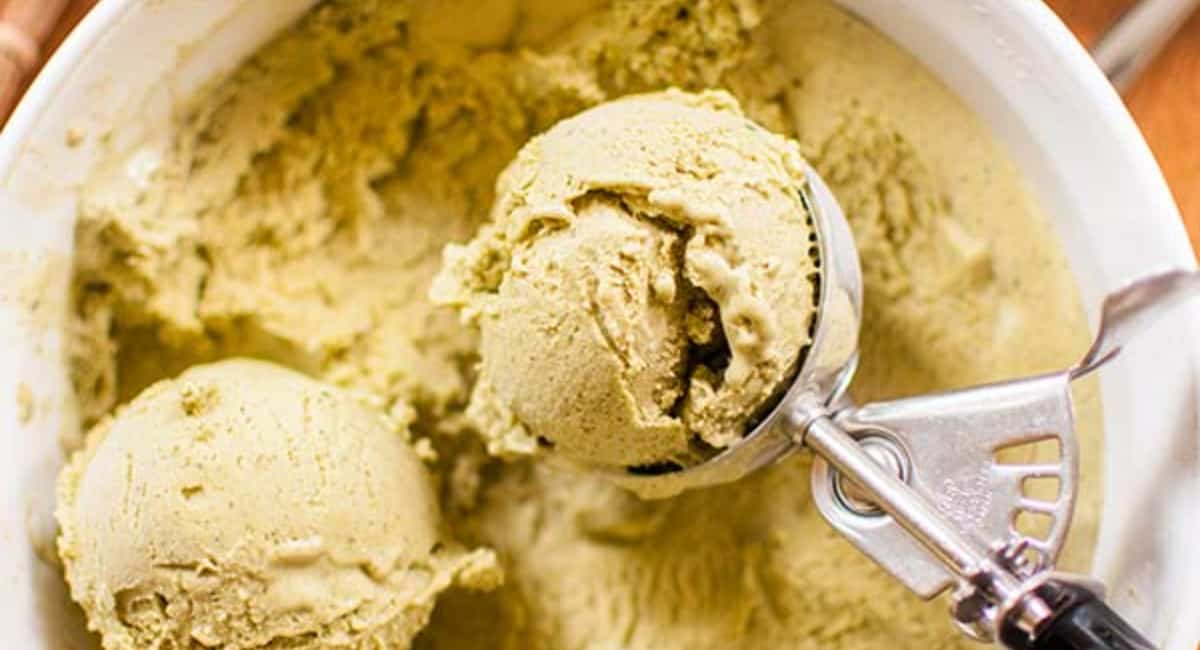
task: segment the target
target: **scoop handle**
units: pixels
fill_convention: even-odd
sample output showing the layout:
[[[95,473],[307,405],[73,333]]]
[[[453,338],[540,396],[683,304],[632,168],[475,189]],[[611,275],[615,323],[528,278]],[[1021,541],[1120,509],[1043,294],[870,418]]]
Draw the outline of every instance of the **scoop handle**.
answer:
[[[1014,650],[1154,650],[1155,646],[1112,609],[1095,593],[1085,586],[1067,581],[1050,579],[1044,583],[1034,592],[1055,611],[1050,620],[1042,625],[1040,630],[1032,636],[1018,626],[1013,617],[1000,622],[999,638],[1005,646]]]

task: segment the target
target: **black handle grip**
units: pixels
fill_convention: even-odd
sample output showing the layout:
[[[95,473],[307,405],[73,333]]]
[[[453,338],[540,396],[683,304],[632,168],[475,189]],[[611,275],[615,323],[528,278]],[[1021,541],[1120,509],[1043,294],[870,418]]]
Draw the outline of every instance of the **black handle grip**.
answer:
[[[1001,623],[1000,639],[1004,645],[1015,650],[1154,650],[1154,645],[1143,636],[1099,598],[1083,586],[1060,580],[1048,580],[1033,592],[1054,610],[1054,616],[1032,636],[1017,627],[1015,621],[1007,620]]]

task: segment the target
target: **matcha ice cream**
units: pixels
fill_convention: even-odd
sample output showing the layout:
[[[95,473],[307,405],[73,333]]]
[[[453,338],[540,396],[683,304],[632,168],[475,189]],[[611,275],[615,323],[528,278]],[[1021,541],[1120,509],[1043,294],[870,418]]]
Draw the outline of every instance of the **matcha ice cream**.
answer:
[[[467,321],[481,329],[481,370],[467,411],[494,453],[528,453],[541,444],[566,457],[588,464],[615,466],[682,465],[735,442],[786,384],[809,340],[817,274],[814,230],[800,195],[805,179],[798,145],[751,122],[729,94],[668,92],[617,99],[563,121],[528,143],[499,178],[491,220],[471,243],[447,249],[445,270],[434,284],[434,299],[461,308]]]
[[[193,368],[176,378],[153,385],[90,433],[87,444],[60,477],[58,516],[62,530],[59,547],[72,593],[109,650],[135,650],[152,647],[289,648],[406,647],[427,621],[439,593],[456,583],[478,588],[494,588],[500,574],[490,551],[465,552],[445,536],[429,476],[403,436],[382,418],[341,391],[274,364],[245,360],[231,360]]]
[[[361,395],[373,408],[409,425],[415,443],[437,452],[430,471],[447,528],[466,545],[493,547],[504,569],[504,584],[492,592],[445,591],[413,646],[427,650],[551,650],[716,648],[832,650],[973,648],[948,625],[944,606],[922,604],[827,527],[810,502],[807,460],[797,455],[742,482],[648,503],[593,478],[525,460],[503,461],[489,455],[468,409],[479,382],[482,335],[428,297],[448,243],[467,244],[490,219],[498,176],[532,137],[586,110],[633,94],[725,88],[752,121],[795,142],[842,203],[862,254],[865,289],[860,365],[852,390],[860,403],[1055,369],[1073,363],[1090,340],[1074,282],[1056,237],[1011,161],[970,109],[906,52],[828,0],[413,0],[333,0],[321,3],[223,78],[180,106],[169,140],[152,142],[161,162],[127,149],[123,132],[92,144],[111,146],[109,160],[84,190],[75,242],[72,368],[84,424],[108,417],[147,387],[192,365],[245,356],[264,358]],[[576,201],[587,219],[545,224],[531,240],[603,254],[607,236],[636,242],[637,265],[682,268],[651,245],[680,236],[609,202],[605,190]],[[670,324],[671,304],[645,295],[618,309],[631,329],[630,349],[660,367],[675,350],[640,330]],[[1099,441],[1097,402],[1085,398],[1078,409],[1084,444]],[[623,269],[602,269],[605,282],[654,291],[653,277],[630,277]],[[634,405],[654,396],[654,383],[630,383]],[[83,482],[71,498],[80,502],[96,484]],[[267,521],[283,516],[272,506],[253,515]],[[674,277],[679,303],[690,290]],[[1075,527],[1095,510],[1084,502]]]

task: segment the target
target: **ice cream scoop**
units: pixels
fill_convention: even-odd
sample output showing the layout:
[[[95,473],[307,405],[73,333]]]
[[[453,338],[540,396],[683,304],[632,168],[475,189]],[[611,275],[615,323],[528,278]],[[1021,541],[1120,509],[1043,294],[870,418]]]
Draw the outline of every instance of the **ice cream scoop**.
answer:
[[[696,466],[650,476],[637,473],[609,473],[609,478],[645,496],[659,496],[736,480],[804,446],[815,453],[812,494],[820,511],[839,532],[917,594],[928,599],[954,587],[952,615],[966,635],[1012,648],[1153,648],[1149,642],[1103,602],[1103,587],[1091,580],[1051,571],[1071,521],[1078,476],[1078,450],[1074,431],[1071,384],[1111,360],[1132,337],[1178,303],[1200,294],[1200,272],[1179,270],[1148,275],[1109,295],[1103,304],[1100,329],[1090,351],[1074,366],[1046,375],[862,406],[852,405],[844,394],[856,362],[855,341],[861,310],[861,279],[853,239],[837,201],[819,176],[810,167],[804,195],[818,235],[821,264],[820,302],[812,345],[788,393],[748,435],[716,457]],[[1015,463],[1006,451],[1047,440],[1056,442],[1055,457]],[[1021,512],[1049,517],[1049,529],[1037,534],[1017,526]],[[1028,488],[1028,479],[1051,479],[1058,484],[1054,496],[1037,495]]]
[[[688,140],[719,150],[724,127],[717,121],[680,122],[633,107],[648,101],[665,113],[687,113],[693,96],[677,93],[623,101],[565,120],[527,148],[501,180],[496,220],[465,248],[452,249],[447,256],[451,290],[440,294],[481,326],[483,337],[478,421],[495,439],[534,438],[554,457],[567,457],[648,498],[736,480],[804,446],[816,452],[812,489],[818,507],[833,526],[914,592],[929,599],[955,586],[953,615],[966,634],[1017,648],[1148,648],[1150,644],[1106,606],[1090,582],[1049,573],[1068,529],[1075,499],[1078,466],[1070,384],[1114,356],[1128,337],[1172,303],[1200,291],[1200,274],[1183,271],[1150,276],[1110,296],[1093,350],[1076,366],[1048,375],[858,407],[844,396],[855,366],[863,286],[855,244],[839,205],[820,177],[801,161],[786,164],[785,182],[734,186],[764,195],[796,193],[794,208],[809,230],[776,231],[763,247],[739,256],[740,234],[771,212],[738,215],[744,204],[708,190],[727,164],[746,179],[768,176],[777,160],[769,155],[713,156],[701,170],[680,163],[681,150],[705,160],[705,148],[662,146],[681,129],[693,128]],[[625,247],[638,226],[604,232],[597,224],[622,222],[631,215],[660,212],[653,183],[640,181],[639,170],[656,170],[668,179],[676,173],[694,182],[662,205],[688,204],[686,214],[714,215],[717,223],[751,222],[745,228],[728,230],[705,251],[734,268],[762,268],[765,277],[777,278],[781,260],[812,259],[814,266],[783,274],[783,284],[761,283],[743,295],[762,298],[765,286],[802,301],[816,296],[816,312],[771,312],[776,302],[766,301],[756,320],[772,327],[736,329],[742,312],[724,300],[733,284],[696,282],[689,254],[674,268],[672,287],[703,288],[736,362],[738,344],[771,338],[789,344],[769,390],[751,391],[757,400],[735,400],[672,370],[672,355],[694,343],[686,326],[646,327],[647,322],[668,323],[689,308],[664,300],[654,309],[643,308],[656,291],[651,270],[669,257],[651,237],[643,248]],[[666,378],[669,395],[701,393],[741,411],[716,438],[683,416],[678,428],[629,432],[626,419],[607,419],[604,410],[645,376]],[[669,440],[676,451],[688,436],[709,443],[713,453],[639,465],[617,454],[642,440]],[[998,452],[1045,440],[1057,441],[1057,457],[1028,463],[1002,462]],[[1017,527],[1021,512],[1049,516],[1048,530],[1036,533]],[[1053,497],[1027,493],[1028,479],[1053,479],[1059,486]],[[667,361],[656,371],[633,353],[655,349]],[[594,299],[609,276],[623,278],[611,299]],[[715,218],[682,223],[683,233],[693,235]],[[706,385],[724,387],[747,376],[727,373]],[[590,366],[597,349],[615,359],[610,366]],[[614,328],[605,319],[628,312],[640,315]],[[584,174],[592,157],[604,162],[602,174]],[[558,324],[580,318],[563,337]],[[547,176],[560,191],[544,193]],[[787,337],[777,327],[805,333]]]
[[[467,551],[445,536],[430,478],[401,431],[342,391],[271,363],[236,359],[197,367],[152,386],[99,425],[60,476],[57,516],[61,526],[59,549],[73,598],[80,603],[107,650],[130,650],[153,647],[296,648],[406,647],[427,621],[438,594],[454,584],[483,589],[495,586],[500,576],[491,550]]]

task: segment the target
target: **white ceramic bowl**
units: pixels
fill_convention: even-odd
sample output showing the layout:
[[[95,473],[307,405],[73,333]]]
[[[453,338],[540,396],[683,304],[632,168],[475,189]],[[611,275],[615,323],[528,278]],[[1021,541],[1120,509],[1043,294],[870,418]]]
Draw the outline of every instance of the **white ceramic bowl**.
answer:
[[[124,151],[146,142],[151,150],[165,145],[170,107],[214,75],[225,71],[312,4],[310,0],[259,3],[252,0],[104,0],[72,35],[42,73],[0,138],[0,481],[0,646],[29,649],[79,647],[78,622],[70,619],[58,576],[39,562],[29,538],[48,538],[53,476],[61,463],[58,436],[76,433],[61,350],[77,188],[105,151]],[[1165,182],[1128,113],[1081,46],[1042,3],[1005,0],[842,0],[844,5],[909,49],[980,113],[1021,166],[1062,237],[1092,317],[1102,294],[1138,273],[1165,266],[1194,266],[1193,256]],[[1200,537],[1200,441],[1197,434],[1197,309],[1195,304],[1135,343],[1118,363],[1104,370],[1102,385],[1107,436],[1105,503],[1093,573],[1109,584],[1113,603],[1167,649],[1193,650],[1200,633],[1200,561],[1192,548]],[[108,138],[94,137],[114,124],[123,125]],[[91,135],[76,143],[73,132]]]

